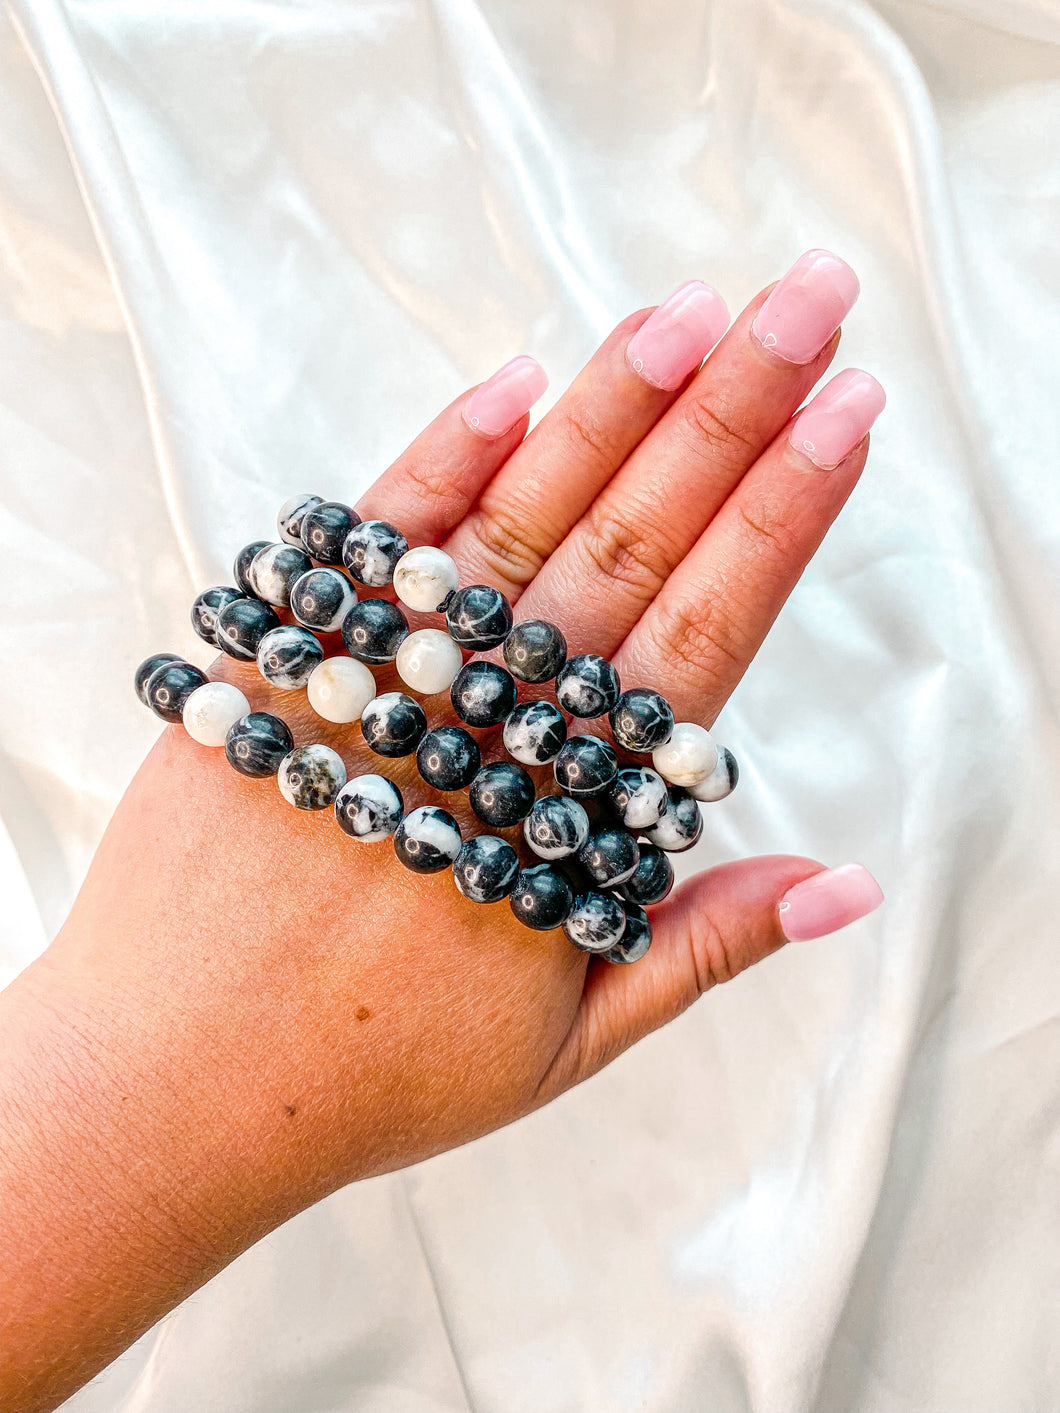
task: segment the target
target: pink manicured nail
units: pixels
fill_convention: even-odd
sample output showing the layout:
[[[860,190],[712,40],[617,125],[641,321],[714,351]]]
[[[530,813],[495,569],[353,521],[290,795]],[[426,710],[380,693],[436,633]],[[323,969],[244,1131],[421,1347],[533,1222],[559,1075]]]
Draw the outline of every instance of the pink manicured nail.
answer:
[[[854,271],[840,258],[825,250],[815,249],[804,254],[783,277],[767,298],[754,320],[752,331],[761,344],[786,361],[797,364],[806,364],[824,348],[858,297],[860,286]]]
[[[726,331],[730,321],[729,312],[720,295],[704,282],[692,281],[683,285],[656,309],[629,341],[626,352],[627,360],[633,371],[654,387],[667,391],[677,389],[698,366]]]
[[[874,877],[860,864],[851,863],[820,873],[796,885],[785,894],[779,905],[780,924],[785,936],[792,941],[810,940],[827,935],[873,912],[884,902],[883,892]]]
[[[492,440],[503,435],[523,417],[548,388],[548,379],[540,365],[529,355],[521,355],[507,363],[471,394],[461,411],[467,427],[479,435]]]
[[[848,368],[833,378],[796,418],[789,435],[790,444],[822,469],[834,469],[858,446],[885,406],[886,396],[880,384],[867,372]]]

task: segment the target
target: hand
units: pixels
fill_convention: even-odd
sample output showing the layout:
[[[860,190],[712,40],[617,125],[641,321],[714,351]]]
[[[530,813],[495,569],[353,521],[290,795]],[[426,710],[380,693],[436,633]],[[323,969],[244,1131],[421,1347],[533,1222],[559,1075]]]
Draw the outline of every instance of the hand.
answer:
[[[330,816],[292,811],[271,781],[246,780],[176,727],[166,730],[122,800],[63,933],[3,999],[13,1041],[0,1087],[15,1132],[7,1226],[25,1293],[5,1344],[20,1408],[51,1406],[229,1259],[281,1221],[348,1181],[412,1163],[521,1117],[593,1073],[708,990],[796,937],[819,935],[875,907],[879,889],[856,865],[832,874],[806,858],[760,858],[705,871],[653,910],[655,944],[632,968],[591,961],[561,934],[524,930],[505,905],[475,906],[458,895],[449,876],[404,871],[388,845],[355,845]],[[830,363],[857,283],[840,262],[819,255],[798,264],[773,297],[757,296],[698,370],[729,318],[707,286],[686,286],[655,314],[643,310],[623,321],[529,437],[525,410],[541,390],[540,369],[525,359],[449,406],[363,498],[359,513],[395,522],[413,543],[440,543],[459,563],[462,583],[493,583],[516,603],[516,617],[556,621],[573,651],[611,655],[625,686],[655,686],[671,700],[678,718],[712,724],[859,476],[883,393],[866,373],[841,373],[792,424],[793,415]],[[331,727],[310,712],[304,694],[275,692],[250,668],[223,658],[213,669],[291,725],[296,741],[323,740],[344,755],[350,774],[381,770],[354,727]],[[467,803],[432,793],[408,760],[383,763],[414,804],[433,799],[457,814]],[[427,702],[431,725],[439,724],[441,696]],[[379,691],[401,686],[380,670]]]

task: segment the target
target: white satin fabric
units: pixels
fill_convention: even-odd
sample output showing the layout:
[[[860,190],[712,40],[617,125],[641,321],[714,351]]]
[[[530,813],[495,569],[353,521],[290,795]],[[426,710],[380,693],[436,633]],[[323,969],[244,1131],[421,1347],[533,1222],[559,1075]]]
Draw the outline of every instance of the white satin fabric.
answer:
[[[157,729],[130,691],[132,666],[151,649],[174,648],[204,661],[186,618],[195,588],[227,579],[234,549],[264,533],[287,493],[306,488],[352,500],[445,401],[519,351],[541,359],[557,393],[616,319],[696,275],[716,283],[735,309],[809,246],[836,248],[863,279],[836,366],[866,366],[889,390],[865,479],[726,713],[719,732],[745,767],[738,795],[714,808],[700,861],[773,850],[868,863],[889,895],[884,911],[834,938],[782,950],[540,1115],[413,1171],[349,1188],[273,1234],[191,1299],[67,1406],[87,1413],[1002,1413],[1045,1413],[1060,1406],[1057,1354],[1060,954],[1057,941],[1060,649],[1058,166],[1060,151],[1060,12],[1051,0],[537,0],[10,0],[0,24],[0,461],[5,610],[0,617],[0,774],[3,961],[12,974],[59,926],[110,812]]]

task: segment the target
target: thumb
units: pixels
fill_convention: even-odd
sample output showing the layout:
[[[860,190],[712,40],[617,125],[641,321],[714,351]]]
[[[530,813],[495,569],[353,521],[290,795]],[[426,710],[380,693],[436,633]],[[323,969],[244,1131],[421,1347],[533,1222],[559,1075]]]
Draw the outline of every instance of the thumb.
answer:
[[[712,986],[731,978],[792,940],[804,941],[831,933],[876,909],[884,899],[878,883],[862,865],[853,863],[829,870],[809,859],[766,855],[707,870],[684,883],[666,902],[651,910],[653,940],[649,952],[633,966],[613,965],[596,956],[590,961],[583,995],[574,1023],[542,1086],[542,1099],[549,1098],[598,1071],[639,1039],[675,1018]]]

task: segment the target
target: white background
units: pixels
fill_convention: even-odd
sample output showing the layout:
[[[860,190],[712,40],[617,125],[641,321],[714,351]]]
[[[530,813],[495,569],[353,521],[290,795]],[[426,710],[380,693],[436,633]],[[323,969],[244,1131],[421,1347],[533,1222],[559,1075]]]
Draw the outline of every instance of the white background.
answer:
[[[0,20],[0,662],[0,944],[8,976],[33,957],[60,924],[112,808],[158,728],[132,696],[131,669],[152,649],[205,658],[186,617],[197,588],[228,579],[234,550],[271,530],[276,505],[296,489],[353,500],[443,403],[519,351],[539,357],[558,392],[613,322],[693,276],[716,283],[734,310],[809,246],[829,245],[855,265],[864,286],[835,366],[864,365],[889,391],[864,482],[724,715],[719,732],[745,765],[738,795],[713,809],[700,861],[774,850],[864,861],[884,882],[886,909],[837,937],[779,952],[543,1114],[416,1170],[345,1190],[271,1236],[189,1301],[69,1405],[79,1413],[745,1413],[1051,1413],[1060,1403],[1057,1351],[1060,986],[1056,703],[1060,676],[1060,288],[1060,12],[1051,0],[534,0],[69,0],[11,0]]]

